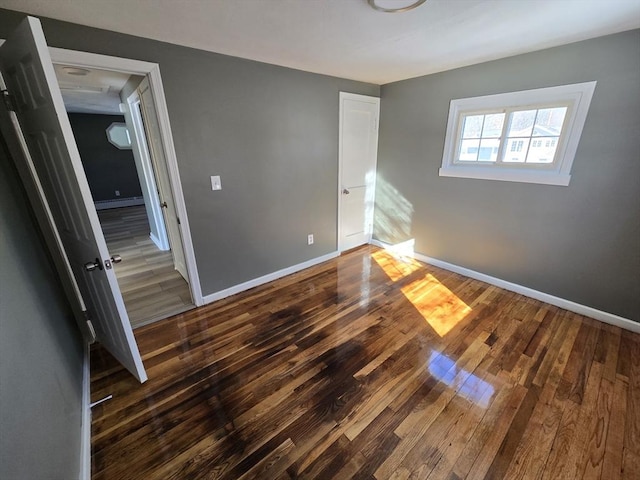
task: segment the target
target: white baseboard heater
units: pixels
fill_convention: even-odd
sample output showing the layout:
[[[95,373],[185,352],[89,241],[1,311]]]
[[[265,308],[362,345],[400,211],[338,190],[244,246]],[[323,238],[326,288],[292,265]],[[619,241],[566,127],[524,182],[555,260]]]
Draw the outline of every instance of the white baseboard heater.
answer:
[[[121,198],[115,199],[98,201],[94,202],[96,210],[101,210],[117,208],[139,205],[144,205],[144,200],[142,196],[137,197]]]

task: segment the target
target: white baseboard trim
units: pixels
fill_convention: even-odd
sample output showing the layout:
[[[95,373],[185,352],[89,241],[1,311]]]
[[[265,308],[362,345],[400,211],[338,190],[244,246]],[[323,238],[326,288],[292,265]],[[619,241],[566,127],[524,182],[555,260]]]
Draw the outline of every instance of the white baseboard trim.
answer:
[[[90,375],[90,343],[85,343],[83,369],[82,404],[83,413],[82,411],[81,441],[80,465],[79,480],[91,480],[91,418]]]
[[[340,254],[336,251],[325,255],[277,271],[257,278],[231,287],[202,297],[205,305],[213,302],[258,286],[311,267],[335,258]]]
[[[413,252],[413,257],[419,261],[493,285],[573,312],[640,334],[640,323],[635,321],[568,300],[558,297],[488,275],[415,252]],[[377,240],[372,240],[370,243],[381,248],[393,250],[393,246]]]
[[[143,197],[129,197],[131,198],[114,199],[110,200],[98,201],[94,202],[96,210],[100,210],[116,208],[139,205],[144,205],[144,201]]]

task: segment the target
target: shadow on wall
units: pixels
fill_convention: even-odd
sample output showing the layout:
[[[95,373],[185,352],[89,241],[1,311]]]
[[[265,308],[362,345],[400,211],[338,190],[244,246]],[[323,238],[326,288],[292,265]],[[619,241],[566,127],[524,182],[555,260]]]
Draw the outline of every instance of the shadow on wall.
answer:
[[[379,174],[376,181],[376,192],[374,218],[374,232],[377,239],[390,244],[395,244],[403,242],[411,238],[411,233],[412,221],[414,210],[413,206],[398,190]]]

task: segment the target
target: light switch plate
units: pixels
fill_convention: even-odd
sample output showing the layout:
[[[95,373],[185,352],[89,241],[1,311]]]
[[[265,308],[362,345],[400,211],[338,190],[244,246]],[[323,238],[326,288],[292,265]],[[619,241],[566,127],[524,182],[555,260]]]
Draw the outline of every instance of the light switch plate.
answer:
[[[220,190],[222,189],[220,176],[211,176],[211,187],[213,191]]]

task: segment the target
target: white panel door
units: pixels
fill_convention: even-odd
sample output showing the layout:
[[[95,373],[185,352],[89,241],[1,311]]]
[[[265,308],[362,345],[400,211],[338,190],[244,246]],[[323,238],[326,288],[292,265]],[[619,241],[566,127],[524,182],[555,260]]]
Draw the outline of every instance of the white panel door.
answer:
[[[189,284],[189,281],[179,223],[172,192],[168,169],[161,137],[157,114],[148,78],[144,77],[138,88],[138,92],[149,151],[154,168],[160,201],[164,211],[165,224],[174,261],[175,268]]]
[[[339,151],[340,174],[339,197],[339,231],[338,250],[344,251],[369,242],[372,234],[374,206],[378,134],[379,98],[358,95],[340,92],[340,120]]]
[[[79,289],[96,332],[96,339],[140,381],[144,382],[147,378],[117,282],[72,131],[66,113],[40,22],[37,18],[27,17],[0,48],[0,70],[14,104],[17,121],[21,130],[16,134],[23,137],[50,210]],[[28,161],[25,157],[14,161]]]

